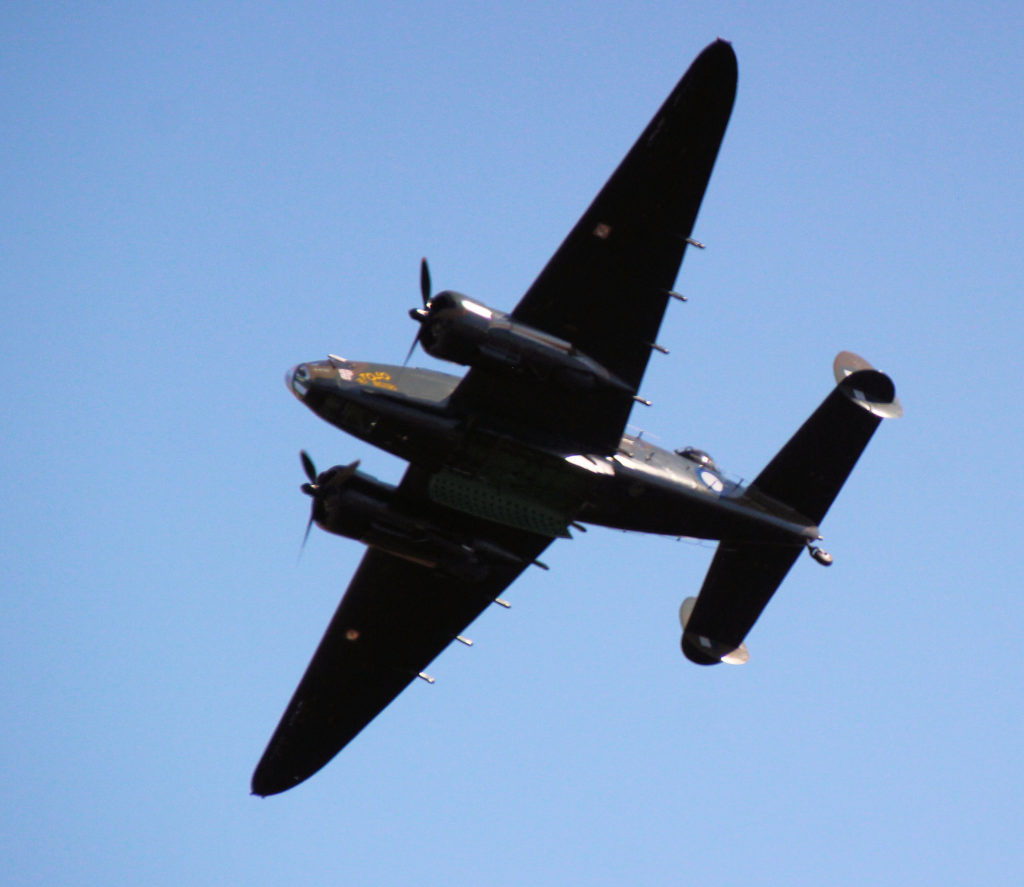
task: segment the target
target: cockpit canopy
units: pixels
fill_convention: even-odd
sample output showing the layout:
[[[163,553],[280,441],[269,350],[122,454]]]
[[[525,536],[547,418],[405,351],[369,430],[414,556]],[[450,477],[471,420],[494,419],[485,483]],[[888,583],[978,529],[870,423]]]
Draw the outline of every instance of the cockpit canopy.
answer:
[[[676,450],[676,454],[692,461],[701,466],[714,469],[717,469],[715,462],[707,452],[693,447],[687,447]]]

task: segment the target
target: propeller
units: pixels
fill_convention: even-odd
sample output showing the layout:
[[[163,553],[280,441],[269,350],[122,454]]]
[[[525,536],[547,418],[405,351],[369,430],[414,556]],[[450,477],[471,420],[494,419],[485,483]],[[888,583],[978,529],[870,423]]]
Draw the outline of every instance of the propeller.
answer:
[[[317,474],[314,463],[306,451],[303,450],[299,452],[304,471],[311,484],[315,484],[317,479]]]
[[[349,465],[328,470],[322,475],[318,475],[313,461],[306,451],[302,450],[300,454],[301,463],[308,482],[301,485],[301,491],[312,498],[312,505],[309,519],[306,526],[300,553],[304,548],[308,539],[314,521],[317,503],[330,492],[346,484],[355,474],[360,463],[358,459]]]
[[[420,276],[421,296],[425,309],[429,303],[432,290],[431,285],[431,279],[427,260],[425,257],[421,259],[421,271]]]
[[[428,313],[432,290],[431,279],[427,258],[421,259],[420,280],[421,297],[423,304],[423,308],[410,310],[410,317],[421,324]],[[419,341],[422,331],[422,327],[417,333],[403,362],[403,366],[407,365]]]

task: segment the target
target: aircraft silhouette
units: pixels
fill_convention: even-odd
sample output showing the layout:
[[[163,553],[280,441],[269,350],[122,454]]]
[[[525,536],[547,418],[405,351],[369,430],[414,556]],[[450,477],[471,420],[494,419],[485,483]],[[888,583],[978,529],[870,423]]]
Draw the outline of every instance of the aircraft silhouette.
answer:
[[[467,625],[531,564],[552,541],[585,524],[720,541],[702,588],[681,606],[682,652],[696,664],[747,662],[744,638],[803,549],[825,565],[832,558],[818,546],[820,523],[881,419],[902,415],[891,379],[847,351],[833,364],[837,386],[749,486],[730,481],[703,450],[668,451],[624,432],[648,361],[669,299],[687,246],[702,246],[690,236],[733,105],[738,70],[731,45],[717,40],[700,54],[522,299],[507,315],[452,290],[432,294],[429,269],[421,265],[421,306],[410,313],[420,325],[412,347],[470,368],[462,377],[421,369],[331,357],[298,365],[286,378],[294,395],[325,421],[410,463],[397,487],[359,472],[357,462],[318,473],[307,453],[302,455],[312,526],[365,543],[368,549],[253,776],[252,792],[265,796],[291,788],[321,768],[417,677],[450,642],[462,640]]]

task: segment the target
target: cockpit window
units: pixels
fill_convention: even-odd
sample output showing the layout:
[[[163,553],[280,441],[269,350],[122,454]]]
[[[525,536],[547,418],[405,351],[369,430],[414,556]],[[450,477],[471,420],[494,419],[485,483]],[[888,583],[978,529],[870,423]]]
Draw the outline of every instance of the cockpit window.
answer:
[[[686,448],[675,450],[676,454],[692,461],[701,466],[711,468],[716,468],[715,462],[707,452],[693,447],[684,447]]]

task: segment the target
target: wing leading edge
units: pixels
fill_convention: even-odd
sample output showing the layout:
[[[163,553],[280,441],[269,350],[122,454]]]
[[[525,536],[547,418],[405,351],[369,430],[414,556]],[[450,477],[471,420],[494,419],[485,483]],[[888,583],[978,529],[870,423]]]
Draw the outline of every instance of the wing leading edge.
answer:
[[[571,343],[636,391],[640,384],[731,114],[737,79],[736,57],[729,43],[717,40],[699,55],[514,310],[512,318]],[[458,389],[454,399],[472,411],[498,412],[506,423],[575,438],[572,442],[589,451],[614,452],[634,401],[630,393],[605,389],[569,399],[560,389],[516,382],[473,368]]]

